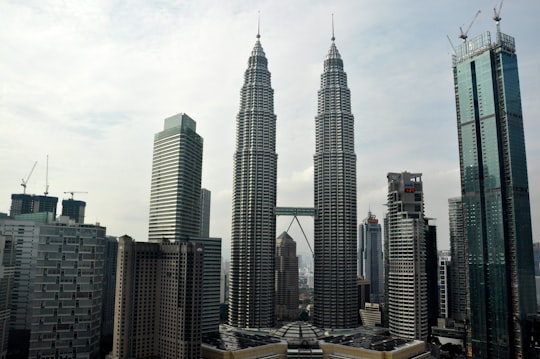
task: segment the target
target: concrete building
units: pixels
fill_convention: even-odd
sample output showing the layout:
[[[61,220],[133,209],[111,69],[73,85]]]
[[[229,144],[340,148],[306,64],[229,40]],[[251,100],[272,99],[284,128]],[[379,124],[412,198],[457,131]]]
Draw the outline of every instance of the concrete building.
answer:
[[[427,222],[424,216],[423,185],[420,173],[402,172],[404,173],[388,173],[388,190],[387,205],[388,211],[385,218],[386,264],[387,302],[390,333],[399,337],[426,340],[428,335],[428,295],[426,265],[426,226]]]
[[[152,357],[169,358],[200,358],[201,322],[203,286],[203,268],[204,244],[191,241],[136,242],[128,236],[119,237],[115,316],[113,348],[111,357],[116,359]]]
[[[11,197],[12,200],[10,210],[10,216],[13,218],[18,215],[23,214],[44,212],[48,212],[52,213],[53,218],[55,219],[57,210],[58,197],[24,194],[12,194]]]
[[[274,112],[273,92],[266,58],[257,33],[257,40],[248,61],[248,67],[244,75],[244,83],[241,90],[240,107],[237,118],[233,176],[231,255],[228,322],[231,326],[243,328],[251,327],[259,328],[272,327],[275,319],[274,312],[275,304],[274,297],[275,285],[274,260],[276,236],[275,228],[276,224],[274,212],[276,205],[277,168],[276,139],[276,116]]]
[[[370,301],[373,303],[382,303],[384,298],[384,262],[382,244],[382,229],[376,216],[369,211],[368,216],[359,226],[359,233],[360,235],[358,257],[358,274],[362,277],[370,281],[371,285]]]
[[[101,333],[102,337],[109,337],[112,342],[112,338],[114,325],[114,309],[115,299],[116,277],[117,269],[116,271],[118,252],[118,241],[116,237],[111,236],[107,236],[105,241],[104,256],[103,279],[103,290],[102,313]]]
[[[299,284],[298,258],[296,255],[296,242],[292,239],[287,232],[283,232],[277,239],[275,257],[276,261],[275,280],[276,292],[275,296],[276,300],[276,314],[277,320],[287,320],[296,319],[299,313]]]
[[[448,199],[449,213],[450,257],[451,255],[452,265],[450,269],[450,283],[452,298],[450,305],[450,317],[455,320],[463,322],[466,320],[467,314],[468,271],[466,252],[467,244],[464,235],[464,222],[463,203],[460,196]]]
[[[105,245],[105,228],[98,225],[77,224],[64,217],[60,217],[59,221],[41,226],[39,237],[33,298],[29,358],[86,358],[90,359],[99,357],[103,278],[103,257]]]
[[[203,140],[196,132],[196,122],[185,113],[181,113],[164,119],[164,130],[154,135],[149,223],[149,241],[153,241],[186,239],[190,237],[198,237],[200,232],[200,197],[203,147]]]
[[[452,265],[451,258],[449,251],[440,251],[439,254],[438,279],[439,297],[439,318],[450,318],[450,313],[451,303],[453,299],[453,291],[451,285],[450,277],[451,269]]]
[[[316,213],[314,220],[314,304],[313,323],[320,328],[350,328],[356,326],[358,317],[356,280],[357,268],[357,214],[356,157],[354,150],[354,118],[351,112],[351,96],[343,66],[343,62],[335,44],[335,39],[332,35],[332,42],[324,63],[324,70],[321,76],[321,87],[318,93],[318,109],[315,122],[316,132],[316,149],[314,157],[314,205]]]
[[[464,213],[464,237],[467,243],[467,253],[470,301],[471,344],[467,353],[475,357],[504,358],[527,357],[530,337],[525,331],[527,314],[536,312],[536,305],[530,206],[525,142],[515,39],[500,31],[500,18],[496,16],[497,30],[493,41],[489,31],[470,39],[456,47],[453,59],[453,69],[460,159],[461,191]]]

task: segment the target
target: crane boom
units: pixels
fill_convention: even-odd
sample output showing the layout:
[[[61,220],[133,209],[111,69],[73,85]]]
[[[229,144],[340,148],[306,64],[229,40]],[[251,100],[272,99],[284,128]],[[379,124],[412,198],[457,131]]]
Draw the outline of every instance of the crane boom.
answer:
[[[74,194],[77,193],[87,193],[89,192],[81,191],[66,191],[63,193],[67,194],[71,194],[71,200],[75,199],[74,198]]]
[[[470,23],[468,27],[465,32],[460,26],[460,33],[461,33],[459,37],[465,41],[466,41],[467,37],[468,37],[468,33],[478,16],[481,12],[481,10],[478,10],[475,15],[473,19]]]
[[[501,0],[499,4],[499,5],[498,9],[495,8],[493,9],[494,13],[493,20],[494,20],[498,23],[499,23],[501,19],[500,15],[502,7],[504,0]]]
[[[33,172],[37,164],[37,162],[36,160],[31,170],[27,176],[25,180],[24,177],[21,182],[21,186],[23,186],[23,194],[27,193],[26,192],[26,189],[27,183]]]

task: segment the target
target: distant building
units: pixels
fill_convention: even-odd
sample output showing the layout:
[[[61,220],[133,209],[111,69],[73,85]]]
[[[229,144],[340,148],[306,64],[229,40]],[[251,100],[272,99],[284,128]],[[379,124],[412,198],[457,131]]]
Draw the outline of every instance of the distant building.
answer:
[[[358,272],[360,276],[370,281],[371,285],[370,299],[372,303],[382,303],[384,296],[384,262],[382,244],[382,230],[378,220],[374,214],[370,211],[367,218],[360,224],[359,229],[360,239],[359,244],[358,259]]]
[[[450,313],[451,303],[453,299],[453,292],[451,286],[450,278],[451,266],[452,266],[451,257],[449,251],[440,251],[439,254],[438,279],[439,295],[439,318],[450,318]]]
[[[372,303],[366,302],[364,307],[359,310],[360,312],[361,322],[363,326],[382,326],[382,309],[380,304],[376,303]]]
[[[57,210],[58,197],[46,196],[41,195],[19,194],[12,194],[10,199],[12,199],[10,211],[10,216],[14,218],[16,215],[32,213],[44,212],[48,212],[52,213],[53,218],[55,219]]]
[[[210,222],[211,200],[211,191],[201,187],[200,198],[201,211],[200,226],[200,232],[199,237],[206,238],[210,237]]]
[[[448,199],[449,213],[450,257],[451,255],[452,265],[450,269],[450,285],[452,292],[452,299],[450,303],[450,318],[464,322],[467,316],[467,297],[468,285],[467,244],[464,235],[464,225],[465,227],[463,208],[463,203],[460,196]]]
[[[287,232],[284,232],[277,238],[275,260],[276,260],[275,271],[275,281],[276,291],[275,295],[276,303],[276,316],[278,320],[287,320],[296,319],[299,313],[299,289],[298,282],[299,278],[298,263],[298,258],[296,255],[296,242],[292,239]]]
[[[117,266],[118,246],[118,241],[116,237],[111,236],[107,236],[105,241],[104,256],[103,279],[103,295],[102,312],[101,335],[105,337],[106,336],[112,337],[114,325],[114,312],[115,294]]]
[[[102,301],[103,257],[105,242],[105,228],[95,225],[75,224],[61,217],[58,222],[41,225],[37,256],[29,353],[29,358],[95,358],[99,356]]]
[[[77,223],[83,224],[85,219],[85,214],[86,202],[72,199],[63,199],[62,202],[62,216],[68,217]]]
[[[439,294],[438,279],[439,260],[437,246],[437,238],[436,225],[433,224],[433,219],[425,218],[425,229],[426,267],[425,269],[427,282],[428,317],[428,331],[432,326],[436,326],[440,311],[439,306],[440,301]]]
[[[196,122],[184,112],[164,119],[164,130],[154,135],[149,224],[149,241],[153,241],[187,239],[188,236],[195,237],[199,236],[200,230],[200,199],[202,164],[203,138],[196,133]]]
[[[402,173],[388,173],[388,190],[387,205],[388,211],[385,218],[386,264],[387,302],[390,333],[399,337],[426,340],[428,335],[428,280],[426,270],[426,220],[424,216],[423,189],[421,174],[404,172]]]
[[[361,320],[360,310],[365,309],[366,303],[370,303],[371,299],[370,298],[370,292],[371,282],[358,276],[357,281],[357,291],[358,295],[357,300],[357,316],[358,324],[364,325]]]
[[[15,255],[15,245],[13,236],[9,235],[2,235],[0,231],[0,358],[3,359],[7,358],[8,348],[9,326],[11,307],[11,291],[14,277]]]

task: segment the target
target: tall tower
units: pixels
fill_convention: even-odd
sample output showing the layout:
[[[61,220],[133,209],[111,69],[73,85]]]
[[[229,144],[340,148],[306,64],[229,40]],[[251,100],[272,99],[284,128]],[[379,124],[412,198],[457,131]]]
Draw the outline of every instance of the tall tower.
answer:
[[[426,272],[426,240],[427,222],[424,217],[423,194],[423,184],[419,173],[404,173],[388,173],[388,191],[387,204],[388,210],[385,221],[385,241],[387,270],[386,274],[388,319],[391,334],[399,337],[426,340],[428,335],[428,280]]]
[[[498,23],[495,42],[488,31],[458,46],[453,61],[453,69],[460,157],[461,187],[465,224],[464,234],[467,245],[469,269],[471,344],[469,351],[474,357],[507,358],[527,357],[528,336],[525,330],[527,313],[536,313],[536,305],[528,179],[518,69],[514,38],[501,32]]]
[[[347,77],[343,67],[343,62],[332,37],[331,47],[324,62],[324,70],[321,76],[321,87],[318,93],[318,112],[316,118],[316,152],[314,156],[314,204],[316,212],[314,224],[314,325],[323,328],[347,328],[356,326],[358,313],[356,280],[357,266],[357,204],[356,181],[356,156],[354,150],[354,118],[351,112],[350,90],[347,86]]]
[[[209,238],[210,228],[210,219],[211,197],[211,191],[205,188],[201,188],[200,197],[201,214],[200,215],[200,237],[205,238]]]
[[[370,282],[371,293],[370,294],[370,302],[375,303],[381,303],[383,299],[384,295],[383,257],[382,242],[382,233],[381,226],[378,219],[369,211],[368,216],[360,225],[359,262],[359,275]]]
[[[295,320],[299,313],[298,308],[299,294],[298,281],[299,277],[298,270],[298,258],[296,254],[296,243],[293,239],[287,232],[283,232],[277,239],[276,248],[276,270],[275,274],[276,278],[276,315],[279,320]]]
[[[184,113],[180,113],[164,120],[164,130],[156,134],[154,140],[150,204],[149,233],[149,241],[158,241],[162,239],[174,240],[185,239],[190,236],[197,237],[200,231],[200,197],[202,165],[203,140],[196,132],[196,122]]]
[[[274,256],[276,239],[275,234],[275,217],[277,170],[277,155],[275,151],[276,135],[276,116],[274,112],[273,95],[266,57],[260,42],[258,33],[256,42],[248,61],[248,67],[244,75],[244,83],[241,90],[240,108],[237,116],[236,137],[236,147],[234,158],[233,195],[229,308],[228,318],[230,325],[237,327],[271,327],[274,322]]]

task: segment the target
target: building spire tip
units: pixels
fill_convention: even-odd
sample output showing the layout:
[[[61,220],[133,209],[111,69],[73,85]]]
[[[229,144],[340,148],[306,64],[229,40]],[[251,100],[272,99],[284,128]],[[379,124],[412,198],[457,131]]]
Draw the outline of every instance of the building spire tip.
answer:
[[[335,41],[334,28],[334,15],[332,12],[332,35],[331,40],[334,41]]]
[[[256,38],[259,39],[260,37],[260,11],[258,11],[258,25]]]

